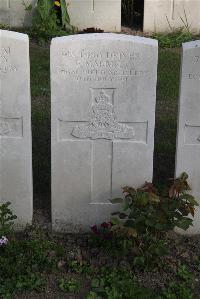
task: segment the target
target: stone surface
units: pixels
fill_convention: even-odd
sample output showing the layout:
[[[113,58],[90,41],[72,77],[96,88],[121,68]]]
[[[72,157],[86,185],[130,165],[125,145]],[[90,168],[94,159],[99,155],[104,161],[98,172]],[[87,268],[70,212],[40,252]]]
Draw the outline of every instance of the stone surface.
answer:
[[[68,10],[70,17],[72,25],[76,26],[80,30],[82,30],[90,27],[99,28],[107,32],[117,32],[121,31],[121,0],[66,0],[66,3],[68,3]]]
[[[200,31],[200,0],[144,0],[144,26],[143,28],[144,32],[170,32],[177,29],[184,28],[198,34]]]
[[[80,30],[90,27],[100,28],[105,31],[121,31],[121,0],[66,0],[68,7],[69,14],[71,19],[71,23]],[[32,17],[34,10],[32,12],[26,11],[22,0],[0,0],[0,23],[9,25],[15,27],[31,26]],[[25,0],[25,3],[27,6],[31,4],[34,8],[38,0]]]
[[[4,24],[8,25],[12,27],[26,27],[31,25],[32,17],[32,13],[29,13],[31,12],[25,10],[25,6],[23,5],[23,1],[19,0],[0,0],[0,24]],[[27,7],[30,3],[34,7],[37,1],[38,0],[26,0],[24,1]]]
[[[188,28],[191,32],[198,33],[200,32],[200,0],[144,0],[144,26],[143,30],[146,32],[170,32],[178,29],[181,27]],[[67,5],[72,24],[80,30],[90,27],[100,28],[107,32],[121,31],[121,0],[66,0]],[[32,15],[24,9],[23,0],[0,0],[0,23],[16,27],[29,26],[31,25]],[[38,0],[25,0],[26,5],[32,4],[33,8]]]
[[[157,41],[149,39],[115,34],[88,34],[57,38],[53,39],[51,47],[52,114],[52,207],[53,229],[59,231],[85,231],[90,230],[90,225],[110,219],[110,212],[117,208],[110,203],[109,199],[121,195],[121,187],[128,185],[139,187],[146,181],[152,181],[154,137],[155,103],[156,95],[157,61]]]
[[[31,223],[32,217],[32,155],[31,132],[31,112],[30,87],[29,45],[28,36],[23,34],[0,30],[0,204],[9,200],[12,204],[11,208],[18,217],[17,222],[17,229],[23,228],[27,223]]]
[[[192,188],[193,195],[200,201],[200,41],[196,41],[183,44],[182,70],[181,71],[181,82],[179,106],[179,115],[177,139],[176,169],[176,178],[183,172],[187,172],[189,176],[189,182]],[[196,207],[196,214],[193,228],[188,230],[187,233],[200,233],[200,209]]]

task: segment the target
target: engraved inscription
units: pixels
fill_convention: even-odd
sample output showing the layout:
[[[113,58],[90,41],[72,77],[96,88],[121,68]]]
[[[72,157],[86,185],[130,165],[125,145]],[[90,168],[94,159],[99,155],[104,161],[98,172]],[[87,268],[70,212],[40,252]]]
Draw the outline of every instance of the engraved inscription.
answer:
[[[8,58],[10,54],[10,47],[4,47],[6,48],[3,47],[1,48],[0,49],[0,63],[7,62],[8,62]]]
[[[22,137],[23,135],[23,129],[22,118],[6,118],[0,117],[0,137],[6,137],[15,138]]]
[[[200,62],[200,56],[194,56],[194,63],[196,63]]]
[[[186,124],[185,127],[185,144],[188,145],[200,145],[200,125],[192,125]]]
[[[74,128],[71,134],[75,137],[80,138],[103,139],[109,139],[111,140],[116,138],[121,139],[130,139],[134,137],[135,133],[132,127],[130,127],[125,124],[119,124],[117,120],[114,112],[114,108],[113,104],[109,103],[109,96],[104,92],[106,91],[101,90],[98,95],[95,99],[95,103],[92,108],[92,115],[90,123],[85,125],[79,125]]]
[[[1,47],[0,50],[0,74],[5,74],[11,72],[15,72],[17,71],[17,67],[11,63],[11,48],[9,47]]]
[[[142,59],[140,52],[127,50],[121,51],[95,51],[84,49],[82,49],[78,52],[74,52],[67,50],[68,51],[63,50],[61,53],[62,59],[62,65],[57,66],[57,72],[63,77],[69,77],[71,80],[80,82],[82,81],[86,82],[91,81],[103,82],[110,81],[108,82],[117,81],[128,82],[128,81],[143,77],[150,78],[151,74],[147,69],[142,70],[138,67],[136,67],[136,62]]]
[[[193,80],[200,80],[200,74],[198,73],[191,73],[189,74],[188,75],[188,79]]]

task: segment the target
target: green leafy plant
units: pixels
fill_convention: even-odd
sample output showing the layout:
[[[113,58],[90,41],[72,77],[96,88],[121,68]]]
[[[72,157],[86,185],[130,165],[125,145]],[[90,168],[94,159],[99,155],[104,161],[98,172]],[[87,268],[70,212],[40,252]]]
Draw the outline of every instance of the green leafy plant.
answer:
[[[70,18],[67,10],[67,6],[65,1],[64,0],[60,0],[60,5],[61,17],[59,18],[57,13],[55,9],[54,2],[56,1],[50,0],[37,0],[37,4],[34,12],[32,24],[33,23],[31,32],[32,36],[38,39],[40,43],[44,43],[47,40],[52,37],[66,35],[74,33],[74,27],[70,25]],[[32,5],[27,6],[24,4],[26,10],[31,12],[33,9]]]
[[[0,29],[5,30],[9,30],[10,28],[10,26],[9,25],[0,23]]]
[[[171,283],[170,286],[163,291],[162,296],[159,296],[158,299],[195,299],[193,289],[192,291],[191,287],[186,286],[185,283],[178,284],[176,283]]]
[[[26,240],[14,239],[10,242],[4,248],[0,253],[0,297],[2,298],[10,297],[20,291],[29,290],[33,290],[40,291],[44,288],[45,284],[44,274],[47,273],[55,272],[58,268],[58,263],[60,259],[59,247],[56,243],[38,238],[33,240],[30,239]]]
[[[67,8],[66,1],[64,0],[60,0],[61,8],[61,26],[62,26],[67,29],[68,27],[70,30],[74,28],[70,25],[70,19]]]
[[[149,289],[143,287],[138,284],[132,272],[124,269],[120,269],[116,270],[107,268],[103,268],[100,272],[98,276],[91,281],[91,290],[88,295],[86,299],[128,299],[132,298],[149,299],[155,299],[155,296],[153,296],[153,292]]]
[[[171,32],[169,33],[157,33],[152,37],[155,38],[159,41],[159,43],[160,47],[164,48],[168,48],[181,47],[183,43],[198,39],[199,39],[199,36],[196,36],[191,32],[190,27],[185,9],[183,9],[184,15],[182,16],[180,16],[180,20],[182,23],[182,25],[178,30],[172,27],[169,20],[167,16],[166,17],[167,23],[168,21],[169,28]]]
[[[7,236],[9,234],[13,232],[14,219],[15,221],[17,218],[17,216],[13,214],[12,210],[9,208],[11,204],[10,202],[5,202],[7,203],[0,204],[0,239],[3,236]]]
[[[119,230],[135,237],[139,234],[143,234],[148,232],[156,236],[161,235],[159,234],[173,229],[176,227],[186,230],[192,225],[193,220],[187,216],[190,214],[194,217],[195,206],[198,206],[198,204],[192,195],[187,193],[187,191],[191,190],[187,182],[188,177],[186,173],[183,173],[180,177],[174,181],[167,194],[160,196],[154,186],[150,183],[146,183],[142,188],[134,189],[131,187],[123,187],[124,198],[116,198],[110,201],[113,203],[121,203],[123,206],[123,212],[119,211],[111,214],[118,217],[113,218],[112,221],[114,225],[113,231],[117,231]]]
[[[86,274],[88,275],[92,273],[92,267],[88,264],[86,263],[82,264],[78,261],[76,260],[72,260],[67,262],[67,266],[71,273],[72,272],[78,274]]]
[[[116,198],[110,201],[113,203],[121,203],[123,210],[113,213],[112,224],[113,222],[112,230],[115,236],[127,239],[132,241],[132,250],[135,256],[135,263],[142,263],[147,266],[151,263],[156,262],[162,256],[168,253],[167,246],[165,239],[165,234],[176,227],[186,230],[192,225],[193,220],[189,217],[190,213],[194,217],[195,206],[198,206],[198,204],[192,195],[187,192],[191,189],[190,188],[187,182],[188,177],[186,173],[183,173],[179,178],[174,180],[172,185],[166,194],[160,195],[151,183],[147,183],[141,188],[136,189],[127,186],[123,188],[124,198]]]
[[[179,282],[174,282],[172,283],[163,291],[162,296],[159,296],[158,299],[192,299],[196,298],[194,294],[194,277],[193,275],[188,269],[185,265],[181,265],[178,269],[177,274],[177,278],[181,281],[178,283]]]
[[[76,293],[78,292],[80,288],[80,282],[73,278],[69,279],[66,279],[62,278],[59,282],[59,288],[64,292],[69,292]]]
[[[179,267],[177,271],[177,277],[189,285],[191,285],[193,283],[194,279],[193,275],[188,269],[186,265],[183,265],[179,266]]]
[[[154,38],[158,40],[159,42],[159,46],[162,48],[174,48],[181,47],[182,45],[182,43],[188,42],[200,38],[196,36],[195,36],[191,33],[188,31],[184,31],[181,29],[182,30],[178,30],[168,33],[157,33],[152,36]]]
[[[177,273],[177,277],[179,281],[172,283],[163,290],[155,290],[144,287],[142,284],[139,284],[135,277],[133,272],[122,267],[115,269],[107,267],[103,267],[102,269],[98,270],[95,276],[91,282],[91,289],[86,299],[128,299],[132,298],[145,299],[194,299],[194,292],[193,283],[194,277],[188,270],[185,265],[179,267]]]

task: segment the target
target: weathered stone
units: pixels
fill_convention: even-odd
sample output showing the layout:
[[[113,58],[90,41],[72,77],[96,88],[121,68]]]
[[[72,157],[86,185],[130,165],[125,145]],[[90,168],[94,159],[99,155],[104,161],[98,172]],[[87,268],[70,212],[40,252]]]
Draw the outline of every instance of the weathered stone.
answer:
[[[72,25],[76,26],[80,30],[92,27],[96,28],[101,29],[108,32],[121,32],[121,0],[65,0],[68,5],[68,9]]]
[[[181,29],[192,32],[198,34],[200,33],[200,0],[144,0],[144,22],[143,31],[148,32],[170,32]]]
[[[182,70],[181,71],[181,82],[179,106],[179,115],[177,139],[176,169],[176,174],[177,178],[183,171],[189,174],[189,182],[191,186],[193,195],[200,201],[200,40],[183,44]],[[188,230],[187,233],[200,233],[200,207],[196,208],[196,213],[194,221],[194,227]]]
[[[29,43],[27,35],[18,33],[0,30],[0,204],[9,200],[12,204],[11,208],[18,217],[17,223],[17,229],[23,228],[27,223],[31,223],[32,217],[32,156],[31,133],[31,113],[30,90],[30,77],[29,54]]]
[[[25,3],[27,7],[30,5],[34,8],[36,4],[37,0],[25,0],[24,2],[20,0],[0,0],[0,23],[3,24],[8,25],[12,27],[25,27],[30,26],[32,21],[33,11],[27,11],[25,5],[23,4]]]
[[[155,103],[156,95],[157,61],[157,41],[144,38],[113,34],[91,34],[71,36],[53,39],[51,47],[52,113],[52,213],[54,230],[63,231],[86,231],[90,229],[90,225],[110,219],[110,214],[117,206],[110,204],[109,199],[121,195],[121,187],[128,185],[139,187],[146,181],[152,181],[154,136]]]
[[[97,28],[106,31],[121,31],[121,0],[66,0],[68,10],[72,25],[76,27],[81,30],[91,27]],[[26,10],[22,0],[0,0],[0,23],[15,27],[26,27],[31,25],[32,21],[32,17],[34,13],[34,9],[30,11]],[[25,0],[24,2],[28,8],[30,4],[33,8],[37,5],[37,0]]]

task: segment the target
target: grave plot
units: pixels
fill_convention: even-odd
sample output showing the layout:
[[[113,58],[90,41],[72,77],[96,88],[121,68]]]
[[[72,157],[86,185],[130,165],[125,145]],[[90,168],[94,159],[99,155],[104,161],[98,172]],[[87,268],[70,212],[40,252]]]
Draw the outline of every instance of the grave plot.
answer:
[[[68,10],[71,20],[71,24],[81,30],[89,28],[100,29],[106,32],[121,32],[121,0],[83,0],[85,1],[79,0],[69,0]]]
[[[85,231],[90,229],[90,225],[104,221],[116,207],[110,203],[109,199],[121,195],[121,188],[125,185],[140,186],[146,181],[152,181],[153,161],[156,87],[157,71],[157,41],[149,39],[122,35],[108,34],[94,34],[85,36],[81,35],[54,39],[51,48],[52,115],[52,206],[53,228],[60,231]]]
[[[167,32],[171,33],[178,30],[182,29],[187,32],[199,34],[200,22],[200,2],[195,0],[151,0],[144,0],[144,22],[143,31],[146,32],[158,32],[156,33],[162,32],[166,33]]]
[[[177,138],[176,168],[176,176],[179,176],[182,171],[186,172],[189,176],[189,182],[191,186],[193,194],[197,199],[200,199],[200,128],[200,55],[200,40],[183,44],[181,79],[179,107],[179,114]],[[186,232],[188,233],[199,233],[200,223],[200,210],[197,206],[195,213],[194,227]]]
[[[17,229],[24,228],[27,223],[31,223],[32,219],[32,152],[31,129],[31,112],[30,87],[29,45],[28,36],[23,34],[6,31],[0,31],[0,203],[10,201],[14,212],[18,216],[17,223]]]

